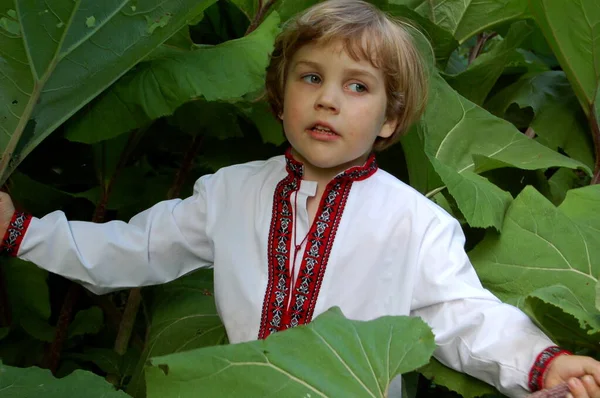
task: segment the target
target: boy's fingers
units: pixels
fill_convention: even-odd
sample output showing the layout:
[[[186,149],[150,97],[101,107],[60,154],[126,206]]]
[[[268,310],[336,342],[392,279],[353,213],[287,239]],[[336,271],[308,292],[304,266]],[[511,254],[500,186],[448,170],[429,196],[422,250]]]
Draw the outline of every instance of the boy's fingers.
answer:
[[[585,375],[581,380],[583,384],[584,385],[588,395],[592,398],[596,398],[600,397],[600,387],[597,383],[595,379],[590,375]]]
[[[572,395],[575,398],[591,398],[588,394],[583,382],[576,378],[572,378],[568,381],[568,385]]]

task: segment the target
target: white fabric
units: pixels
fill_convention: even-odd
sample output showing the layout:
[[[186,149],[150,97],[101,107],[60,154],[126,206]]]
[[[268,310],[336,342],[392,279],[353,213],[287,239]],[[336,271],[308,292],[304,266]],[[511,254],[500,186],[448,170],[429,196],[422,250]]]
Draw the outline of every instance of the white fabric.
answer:
[[[438,347],[434,355],[443,363],[493,384],[508,396],[522,396],[526,394],[528,373],[537,354],[553,343],[539,331],[520,310],[501,303],[481,285],[464,250],[464,236],[457,221],[420,194],[383,170],[378,170],[372,177],[353,183],[336,236],[314,313],[315,317],[333,306],[339,306],[347,317],[358,320],[368,320],[387,315],[414,315],[422,317],[433,329]],[[40,219],[33,218],[20,247],[19,257],[33,262],[46,269],[81,283],[93,292],[102,293],[118,289],[168,282],[201,267],[214,266],[215,296],[218,310],[232,344],[257,339],[268,276],[267,249],[275,186],[286,174],[284,156],[279,156],[268,160],[229,167],[198,179],[191,198],[162,202],[132,218],[129,223],[117,221],[100,224],[67,221],[62,212],[54,212]],[[302,240],[308,229],[306,199],[316,193],[316,183],[303,180],[298,198],[298,239]]]

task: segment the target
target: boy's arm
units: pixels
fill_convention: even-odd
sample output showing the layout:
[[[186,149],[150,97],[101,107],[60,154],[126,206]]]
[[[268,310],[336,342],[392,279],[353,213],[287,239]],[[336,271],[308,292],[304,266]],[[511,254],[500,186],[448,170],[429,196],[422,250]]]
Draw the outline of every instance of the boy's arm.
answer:
[[[469,374],[493,385],[508,396],[517,397],[526,395],[532,387],[530,380],[537,381],[536,369],[544,371],[551,359],[564,352],[550,349],[545,355],[539,356],[542,352],[555,344],[538,329],[524,313],[515,307],[502,303],[488,291],[483,288],[464,250],[464,236],[458,222],[449,216],[437,219],[435,224],[430,225],[422,243],[419,258],[419,268],[413,296],[412,315],[420,316],[431,326],[436,337],[437,348],[434,354],[438,360],[450,367]]]
[[[67,221],[63,212],[56,211],[40,219],[16,212],[2,242],[3,251],[34,263],[42,268],[80,283],[90,290],[98,294],[117,289],[157,284],[170,281],[201,267],[211,265],[213,260],[213,246],[207,231],[207,202],[205,185],[211,176],[206,176],[196,182],[193,196],[183,200],[178,199],[161,202],[132,218],[129,222],[115,221],[100,224],[88,222]]]

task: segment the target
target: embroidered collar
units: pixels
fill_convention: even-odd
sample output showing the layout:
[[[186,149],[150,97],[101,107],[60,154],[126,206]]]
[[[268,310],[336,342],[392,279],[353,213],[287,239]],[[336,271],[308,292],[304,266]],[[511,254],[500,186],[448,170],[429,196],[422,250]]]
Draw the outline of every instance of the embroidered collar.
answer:
[[[351,167],[335,176],[334,180],[358,181],[363,180],[371,176],[377,171],[378,167],[376,160],[375,155],[372,153],[363,165]],[[300,179],[302,179],[304,171],[304,164],[293,158],[290,147],[285,151],[286,169],[289,174]]]

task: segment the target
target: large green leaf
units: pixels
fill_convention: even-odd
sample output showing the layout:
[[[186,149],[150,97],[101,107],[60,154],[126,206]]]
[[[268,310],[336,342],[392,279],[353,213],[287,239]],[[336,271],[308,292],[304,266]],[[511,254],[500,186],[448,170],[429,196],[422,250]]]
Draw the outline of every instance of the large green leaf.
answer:
[[[592,333],[600,330],[599,313],[595,306],[595,289],[600,271],[600,184],[570,191],[562,204],[557,208],[533,188],[528,187],[514,200],[506,215],[501,234],[490,232],[482,242],[470,253],[470,257],[484,285],[505,301],[523,307],[525,298],[530,296],[551,304],[574,317],[583,325],[588,325]],[[559,288],[547,288],[553,285],[563,285]]]
[[[520,53],[517,50],[534,29],[526,21],[520,21],[512,25],[506,37],[490,51],[481,55],[469,66],[467,70],[456,76],[448,76],[446,79],[452,87],[465,97],[476,104],[481,105],[484,101],[495,84],[506,68],[513,63],[524,62],[524,56]]]
[[[427,325],[421,319],[408,317],[384,317],[368,322],[347,320],[338,308],[332,308],[307,325],[299,327],[271,336],[266,340],[219,347],[212,347],[164,357],[153,358],[147,372],[148,398],[196,397],[199,391],[208,396],[222,396],[223,386],[227,386],[227,397],[238,397],[290,396],[305,397],[386,397],[390,381],[397,375],[411,371],[427,363],[435,347],[433,335]]]
[[[260,90],[264,84],[265,70],[275,37],[279,30],[279,16],[273,12],[259,28],[246,37],[214,46],[195,46],[192,51],[165,47],[160,54],[154,54],[152,59],[139,65],[68,122],[66,135],[70,140],[89,143],[105,140],[142,126],[160,117],[173,114],[177,108],[187,102],[200,97],[210,101],[235,101],[250,93]]]
[[[588,115],[595,96],[595,92],[600,76],[600,3],[596,0],[571,0],[566,2],[551,0],[529,0],[533,14],[543,33],[559,61],[562,68],[566,73],[584,110]]]
[[[155,298],[150,310],[151,322],[146,347],[141,357],[131,382],[128,387],[127,392],[135,397],[143,397],[145,393],[144,388],[144,367],[149,357],[165,355],[223,343],[226,339],[225,331],[216,310],[213,295],[212,271],[206,270],[200,270],[190,275],[165,285],[159,286],[152,289],[152,294]]]
[[[458,47],[458,43],[451,33],[445,30],[419,14],[415,11],[406,6],[390,4],[383,8],[388,13],[393,16],[407,19],[418,25],[431,43],[433,47],[437,63],[441,65],[445,65],[450,57],[451,53]]]
[[[88,371],[77,370],[65,378],[58,379],[53,376],[49,370],[41,369],[36,367],[24,368],[17,368],[4,365],[0,361],[0,389],[3,398],[35,398],[39,397],[50,398],[82,397],[91,398],[125,398],[129,396],[122,391],[115,391],[114,387],[102,378]]]
[[[426,153],[440,177],[449,188],[454,188],[451,192],[470,225],[474,227],[493,227],[500,229],[509,197],[490,182],[474,174],[502,167],[514,167],[526,170],[544,169],[552,167],[580,168],[590,173],[589,168],[579,162],[559,154],[524,136],[509,123],[494,116],[461,96],[454,90],[438,75],[434,75],[430,100],[420,127]],[[439,187],[430,187],[430,191]]]
[[[522,19],[528,16],[527,2],[522,0],[421,0],[416,8],[418,12],[427,17],[441,27],[451,32],[460,44],[476,34],[500,24],[515,20]],[[412,0],[389,0],[393,4],[417,3]]]
[[[540,73],[530,73],[523,76],[517,81],[500,91],[486,103],[485,107],[499,117],[504,117],[510,105],[515,104],[522,108],[531,107],[534,113],[534,118],[530,125],[537,135],[537,141],[554,150],[561,149],[571,157],[582,162],[591,169],[594,164],[594,158],[588,124],[564,72],[560,71],[549,71]]]
[[[0,3],[0,128],[0,148],[2,155],[0,162],[0,183],[4,182],[13,169],[53,130],[100,93],[153,50],[216,0],[185,0],[174,2],[155,0],[138,1],[133,4],[128,0],[82,1],[56,0],[51,3],[40,1],[4,1]]]

